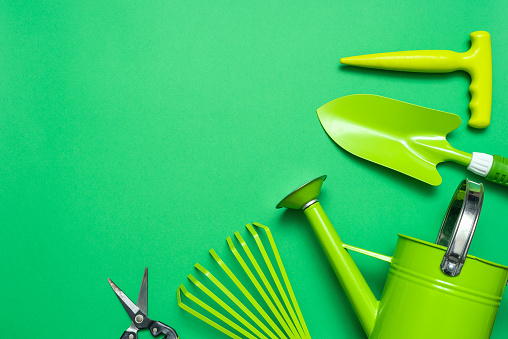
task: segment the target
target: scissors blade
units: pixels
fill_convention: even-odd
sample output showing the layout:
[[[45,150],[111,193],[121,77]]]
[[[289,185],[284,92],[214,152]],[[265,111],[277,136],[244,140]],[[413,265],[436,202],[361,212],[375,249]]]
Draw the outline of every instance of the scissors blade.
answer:
[[[134,322],[135,321],[133,321],[130,326],[126,331],[127,332],[137,333],[139,329],[136,326]]]
[[[145,314],[147,314],[147,303],[148,273],[148,269],[146,266],[145,269],[144,274],[140,290],[137,301],[137,305],[141,311]]]
[[[140,310],[124,293],[112,280],[108,278],[108,280],[113,290],[122,304],[132,321],[134,321],[135,316],[139,311]]]

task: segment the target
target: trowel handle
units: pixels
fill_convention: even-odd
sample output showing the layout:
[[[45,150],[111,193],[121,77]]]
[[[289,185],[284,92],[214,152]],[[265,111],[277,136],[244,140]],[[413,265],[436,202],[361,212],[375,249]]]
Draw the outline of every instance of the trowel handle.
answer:
[[[488,154],[483,153],[473,152],[472,154],[471,161],[467,169],[478,175],[485,177],[489,181],[508,187],[508,158],[503,157],[498,155],[493,156]]]
[[[497,155],[493,155],[493,163],[491,169],[486,177],[487,180],[508,187],[508,159],[504,157]]]

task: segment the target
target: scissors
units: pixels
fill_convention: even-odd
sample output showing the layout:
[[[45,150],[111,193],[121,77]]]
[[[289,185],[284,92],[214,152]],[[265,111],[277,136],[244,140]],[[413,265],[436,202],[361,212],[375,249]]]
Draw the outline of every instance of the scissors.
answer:
[[[116,294],[132,321],[130,326],[122,335],[120,339],[138,339],[137,331],[143,329],[149,329],[153,337],[163,334],[165,339],[179,339],[179,338],[175,330],[169,326],[157,321],[152,320],[147,317],[147,298],[148,276],[148,269],[146,267],[136,305],[133,303],[115,283],[108,278],[108,280],[113,290]]]

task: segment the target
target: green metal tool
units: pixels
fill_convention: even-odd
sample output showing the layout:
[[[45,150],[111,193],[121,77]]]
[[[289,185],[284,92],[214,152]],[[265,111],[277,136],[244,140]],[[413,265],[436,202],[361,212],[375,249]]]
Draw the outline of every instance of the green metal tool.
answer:
[[[474,173],[501,185],[508,186],[508,159],[501,156],[474,152],[472,154],[453,148],[446,139],[447,134],[460,126],[462,120],[457,115],[423,107],[375,95],[360,94],[342,97],[325,104],[316,111],[324,129],[331,139],[350,153],[373,162],[395,170],[432,185],[438,185],[443,181],[436,168],[437,164],[447,161],[453,161],[465,166]]]

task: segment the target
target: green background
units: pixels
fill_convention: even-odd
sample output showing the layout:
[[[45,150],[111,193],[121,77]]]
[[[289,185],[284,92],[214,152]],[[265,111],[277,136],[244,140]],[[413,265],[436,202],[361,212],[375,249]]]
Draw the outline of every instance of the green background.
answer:
[[[302,212],[274,210],[275,204],[294,188],[323,173],[328,175],[320,201],[345,242],[391,256],[399,233],[434,242],[453,191],[464,177],[482,181],[459,165],[448,163],[438,166],[444,182],[436,188],[345,153],[325,135],[314,110],[331,100],[347,94],[371,93],[458,114],[464,123],[448,137],[452,145],[461,150],[508,155],[507,130],[508,47],[508,3],[504,1],[162,1],[15,1],[0,3],[0,195],[1,248],[0,275],[2,336],[8,338],[35,337],[50,338],[117,338],[131,323],[107,282],[109,276],[135,301],[145,265],[149,267],[149,317],[174,325],[182,339],[225,337],[176,306],[176,290],[198,262],[210,267],[209,249],[213,247],[221,254],[227,252],[225,239],[247,223],[259,221],[272,229],[311,334],[316,338],[364,338],[362,330]],[[338,60],[342,57],[376,52],[421,49],[446,49],[463,52],[469,48],[469,32],[486,29],[492,36],[493,70],[492,126],[483,131],[467,128],[470,77],[461,71],[449,74],[414,74],[340,67]],[[486,181],[484,209],[469,253],[496,262],[508,265],[506,217],[508,190]],[[374,259],[352,254],[379,298],[389,265]],[[508,300],[502,301],[492,338],[508,337]],[[145,330],[139,338],[152,337]]]

